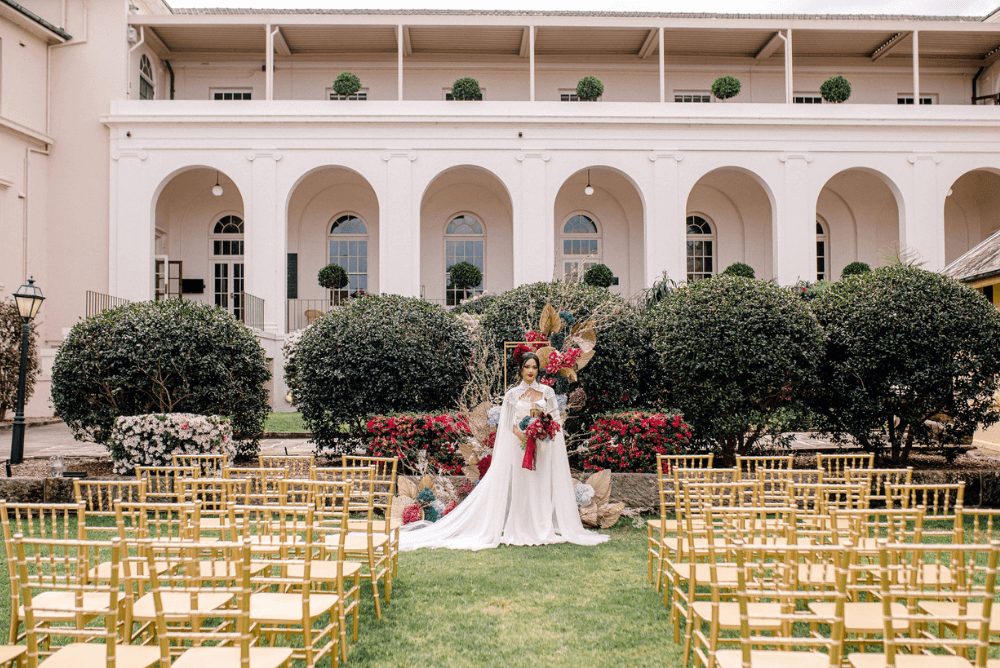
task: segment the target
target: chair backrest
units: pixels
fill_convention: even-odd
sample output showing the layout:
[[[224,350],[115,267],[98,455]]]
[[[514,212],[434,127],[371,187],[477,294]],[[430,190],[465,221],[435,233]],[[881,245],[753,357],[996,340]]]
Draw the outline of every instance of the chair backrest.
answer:
[[[172,466],[176,468],[196,468],[201,476],[213,478],[218,477],[222,477],[224,470],[228,467],[229,463],[228,455],[224,454],[174,454],[172,457]]]
[[[661,455],[657,454],[657,471],[665,476],[667,480],[672,480],[673,469],[712,469],[714,458],[714,454],[699,455]]]
[[[725,483],[734,481],[732,469],[692,468],[672,468],[673,488],[672,510],[680,511],[682,504],[682,490],[684,486],[694,483]],[[666,503],[665,495],[661,495],[661,504]]]
[[[743,480],[743,481],[716,483],[688,483],[683,486],[682,493],[684,500],[684,513],[696,515],[701,512],[707,507],[753,507],[761,505],[760,488],[760,482]]]
[[[108,541],[57,540],[15,534],[12,547],[17,557],[8,565],[11,570],[16,570],[27,640],[29,666],[38,666],[40,650],[39,635],[50,636],[55,632],[50,622],[55,612],[60,616],[70,616],[75,623],[71,625],[59,625],[57,634],[81,643],[103,637],[106,654],[106,665],[114,667],[118,629],[119,595],[119,565],[122,553],[121,542],[117,537]],[[110,578],[104,582],[91,578],[87,575],[100,564],[110,562]],[[87,623],[101,615],[104,619],[103,628]],[[39,596],[44,592],[63,593],[60,597]]]
[[[201,476],[199,467],[146,467],[140,466],[135,468],[137,479],[145,484],[144,496],[145,500],[170,503],[182,503],[185,499],[185,480]]]
[[[144,502],[142,503],[119,503],[116,507],[116,517],[120,538],[126,543],[142,540],[177,541],[193,541],[197,537],[201,518],[200,503],[158,503]]]
[[[279,492],[281,501],[281,505],[310,505],[314,503],[313,497],[314,485],[313,487],[314,480],[307,478],[303,479],[299,478],[286,478],[279,481]]]
[[[74,480],[74,496],[77,503],[84,502],[89,524],[86,529],[87,537],[108,540],[118,536],[116,521],[115,504],[119,502],[140,502],[144,500],[144,483],[136,480]]]
[[[254,467],[256,468],[227,468],[224,472],[224,478],[229,479],[247,481],[246,499],[249,505],[281,505],[280,481],[287,478],[287,471],[284,467],[268,468]]]
[[[838,544],[864,545],[870,550],[878,540],[885,540],[895,544],[911,543],[918,544],[922,541],[923,533],[924,510],[921,506],[916,508],[844,509],[835,507],[830,509],[832,531]]]
[[[793,466],[793,455],[773,456],[742,456],[736,455],[735,475],[740,479],[751,479],[757,477],[757,471],[761,469],[768,470],[790,470]]]
[[[824,480],[829,483],[836,482],[847,482],[847,469],[854,469],[874,468],[874,455],[861,453],[839,454],[817,454],[817,468],[824,471]]]
[[[911,466],[905,468],[889,469],[881,468],[847,469],[847,482],[851,484],[865,484],[869,486],[870,490],[869,496],[870,504],[879,505],[887,505],[886,487],[888,484],[903,485],[911,484],[913,470]]]
[[[867,487],[863,485],[854,485],[843,483],[824,483],[820,484],[800,483],[792,482],[787,487],[789,494],[789,504],[797,506],[801,510],[813,514],[828,515],[831,507],[843,509],[863,509],[868,507]]]
[[[201,478],[188,479],[184,481],[186,498],[188,502],[200,503],[202,516],[218,516],[225,513],[229,503],[235,503],[239,505],[248,505],[248,495],[249,481],[245,479],[215,478]]]
[[[345,467],[363,468],[370,467],[374,468],[374,483],[375,491],[373,503],[376,514],[386,518],[391,517],[393,500],[396,492],[396,483],[398,467],[398,457],[372,457],[343,455],[341,464]],[[389,532],[389,523],[385,522],[386,532]]]
[[[761,546],[784,545],[795,536],[794,531],[796,527],[796,509],[789,507],[759,506],[722,507],[706,507],[706,539],[713,544],[724,543],[728,545],[734,545],[738,543]]]
[[[286,478],[308,479],[310,476],[310,472],[314,465],[314,455],[259,455],[259,468],[284,468],[287,472]]]
[[[975,544],[985,544],[995,540],[1000,540],[1000,510],[994,509],[967,509],[963,507],[956,507],[955,534],[954,543]]]
[[[359,511],[354,502],[357,493],[352,491],[352,483],[344,481],[313,482],[313,497],[315,502],[314,527],[316,541],[325,543],[332,553],[332,557],[342,565],[346,558],[346,543],[349,532],[350,513]],[[343,594],[342,568],[338,566],[338,594]],[[373,532],[368,532],[370,542]]]
[[[954,531],[957,508],[963,506],[965,481],[954,484],[886,484],[887,508],[912,508],[922,505],[925,509],[924,536],[951,536]]]

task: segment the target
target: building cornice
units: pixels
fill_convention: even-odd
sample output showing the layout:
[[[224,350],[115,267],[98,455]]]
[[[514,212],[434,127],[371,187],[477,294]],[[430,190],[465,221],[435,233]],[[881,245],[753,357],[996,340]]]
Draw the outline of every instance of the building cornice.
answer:
[[[54,143],[53,137],[31,129],[21,124],[1,116],[0,117],[0,131],[16,136],[22,139],[28,139],[39,144],[50,145]]]
[[[0,0],[0,16],[8,19],[50,43],[63,43],[70,40],[72,36],[13,0]]]

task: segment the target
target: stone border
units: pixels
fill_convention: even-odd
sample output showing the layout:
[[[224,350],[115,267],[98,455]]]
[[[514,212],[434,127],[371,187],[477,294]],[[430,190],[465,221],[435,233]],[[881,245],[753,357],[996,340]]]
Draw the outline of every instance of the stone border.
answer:
[[[30,422],[25,422],[26,429],[62,423],[61,418],[32,418]],[[3,424],[0,424],[0,433],[3,433],[12,431],[12,422],[7,424],[6,420]]]

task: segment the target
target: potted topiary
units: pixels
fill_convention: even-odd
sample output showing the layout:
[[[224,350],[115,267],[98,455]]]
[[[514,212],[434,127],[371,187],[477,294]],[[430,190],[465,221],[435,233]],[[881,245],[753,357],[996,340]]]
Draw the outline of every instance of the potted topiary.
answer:
[[[584,273],[584,283],[591,286],[601,288],[609,288],[613,283],[614,279],[613,272],[604,264],[595,264],[588,268]]]
[[[856,261],[848,264],[843,270],[841,276],[842,279],[848,276],[865,274],[871,272],[870,266],[864,262]]]
[[[711,89],[712,94],[718,99],[724,101],[738,95],[741,90],[741,83],[738,78],[731,76],[724,76],[716,79],[713,83]]]
[[[827,102],[832,103],[842,103],[848,100],[851,94],[851,86],[848,80],[844,77],[839,75],[830,78],[823,83],[820,88],[821,97]]]
[[[737,262],[730,265],[722,272],[724,275],[748,278],[751,279],[755,279],[755,272],[753,268],[746,264],[741,262]]]
[[[467,262],[461,262],[451,267],[449,272],[450,282],[449,287],[463,290],[463,299],[467,297],[467,289],[476,287],[482,282],[483,276],[481,270],[471,263]]]
[[[452,96],[454,100],[467,101],[478,100],[482,100],[482,92],[479,84],[477,80],[473,78],[462,78],[455,81],[452,87]]]
[[[604,93],[604,85],[597,77],[591,76],[585,76],[579,80],[576,89],[576,93],[580,101],[595,101]]]
[[[333,89],[338,95],[347,98],[357,93],[361,88],[361,81],[357,76],[349,72],[342,72],[333,83]]]
[[[331,263],[321,269],[318,275],[318,282],[321,287],[334,291],[335,298],[338,292],[349,284],[349,278],[345,269],[341,266],[337,264]],[[335,299],[334,303],[339,301]]]

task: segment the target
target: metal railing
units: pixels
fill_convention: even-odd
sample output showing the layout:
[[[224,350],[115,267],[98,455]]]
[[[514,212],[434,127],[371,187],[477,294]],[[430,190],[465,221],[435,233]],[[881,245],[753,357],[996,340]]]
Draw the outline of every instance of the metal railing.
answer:
[[[313,299],[286,299],[286,325],[287,333],[303,329],[320,317],[346,301],[346,297],[340,297],[339,293],[343,291],[336,291],[333,298]]]
[[[1000,94],[994,94],[990,95],[980,96],[973,97],[972,101],[974,105],[985,104],[1000,105]]]
[[[264,320],[265,300],[244,291],[240,293],[239,319],[244,325],[252,329],[264,330]]]
[[[85,313],[88,318],[108,310],[129,304],[132,302],[126,299],[88,290],[86,293],[86,306]]]

